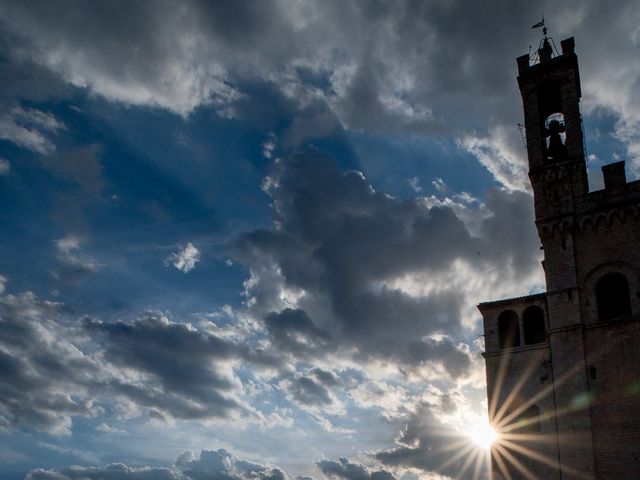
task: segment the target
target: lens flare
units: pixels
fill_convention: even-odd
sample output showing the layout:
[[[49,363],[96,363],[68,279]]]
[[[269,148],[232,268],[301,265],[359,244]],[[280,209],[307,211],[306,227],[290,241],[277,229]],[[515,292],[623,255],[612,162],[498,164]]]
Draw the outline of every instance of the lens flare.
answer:
[[[489,423],[485,418],[472,427],[467,433],[470,439],[477,445],[485,450],[489,450],[494,442],[498,439],[498,434],[494,428]]]

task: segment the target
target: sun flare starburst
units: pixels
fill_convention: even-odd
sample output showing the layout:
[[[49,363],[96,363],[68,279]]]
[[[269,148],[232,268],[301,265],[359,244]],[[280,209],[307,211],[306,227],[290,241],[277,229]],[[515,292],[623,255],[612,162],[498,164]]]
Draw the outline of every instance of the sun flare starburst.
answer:
[[[498,434],[494,428],[489,423],[485,418],[471,427],[467,434],[474,443],[485,450],[489,450],[494,442],[498,441]]]

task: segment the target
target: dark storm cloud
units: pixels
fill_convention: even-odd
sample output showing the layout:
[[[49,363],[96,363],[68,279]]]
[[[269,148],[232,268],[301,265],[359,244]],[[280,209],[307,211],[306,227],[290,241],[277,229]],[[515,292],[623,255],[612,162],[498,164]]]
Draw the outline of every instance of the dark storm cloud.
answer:
[[[343,386],[342,379],[332,372],[316,367],[314,367],[305,372],[297,372],[291,377],[283,380],[280,385],[285,391],[289,400],[304,409],[314,411],[322,410],[328,413],[341,414],[345,412],[342,404],[335,395],[335,390]]]
[[[341,347],[356,347],[362,356],[396,360],[415,366],[434,362],[442,364],[453,377],[463,375],[470,365],[470,359],[449,339],[424,339],[427,335],[442,334],[455,337],[461,333],[461,311],[467,301],[463,293],[451,288],[437,288],[424,294],[412,295],[391,285],[409,275],[422,275],[424,283],[445,281],[454,262],[463,261],[468,267],[468,276],[475,277],[490,269],[502,271],[504,276],[492,280],[498,286],[509,279],[524,279],[538,267],[538,256],[529,195],[496,191],[489,194],[485,212],[466,213],[485,217],[475,235],[448,205],[428,206],[423,199],[416,198],[402,202],[372,188],[359,172],[339,172],[332,161],[313,150],[277,161],[266,183],[274,203],[276,227],[247,234],[236,243],[234,253],[237,260],[251,267],[253,278],[249,290],[253,312],[262,316],[276,343],[296,353],[308,346],[311,352],[318,348],[318,338],[325,338],[320,332],[330,332]],[[282,293],[289,290],[303,293],[295,309],[282,308]]]
[[[583,72],[585,113],[606,112],[615,118],[615,137],[627,151],[631,171],[640,172],[639,76],[636,26],[640,18],[637,1],[616,2],[616,9],[601,1],[525,2],[412,1],[382,2],[335,1],[317,2],[235,2],[231,5],[196,0],[181,2],[179,9],[170,1],[93,3],[69,1],[60,9],[55,2],[20,2],[0,1],[2,47],[11,78],[20,78],[35,91],[9,88],[6,106],[20,100],[69,95],[62,87],[69,83],[120,103],[159,107],[186,116],[202,106],[212,106],[221,117],[241,119],[267,129],[283,129],[277,147],[288,151],[321,135],[341,135],[351,131],[387,135],[413,135],[455,138],[460,149],[476,157],[502,186],[526,191],[526,162],[516,124],[522,121],[521,104],[514,78],[516,74],[515,58],[538,44],[540,33],[529,28],[545,12],[547,24],[557,41],[574,34],[578,39]],[[44,154],[55,149],[54,140],[41,136],[35,144],[6,131],[3,138]],[[50,90],[35,78],[49,78]]]
[[[25,480],[186,480],[187,477],[168,468],[164,467],[130,467],[123,464],[112,464],[104,467],[85,467],[73,466],[59,471],[38,469],[28,473]]]
[[[88,393],[98,375],[98,370],[94,362],[73,344],[68,339],[78,332],[69,326],[69,312],[60,304],[38,300],[32,293],[19,296],[7,295],[0,298],[0,430],[10,430],[19,426],[60,434],[69,432],[72,416],[94,416],[101,412]]]
[[[85,467],[77,466],[56,470],[37,469],[28,473],[25,480],[175,480],[287,480],[293,478],[277,467],[239,459],[222,448],[216,451],[202,450],[198,458],[189,452],[182,454],[172,467],[131,467],[124,464],[113,464],[102,467]],[[372,470],[360,464],[352,462],[345,458],[341,458],[337,461],[323,460],[316,462],[323,474],[330,478],[341,480],[395,480],[396,476],[385,470]],[[309,477],[299,477],[308,480],[313,480]]]
[[[411,416],[397,440],[398,447],[375,453],[374,457],[383,464],[392,468],[415,468],[427,472],[433,472],[453,478],[472,478],[473,467],[466,477],[461,471],[461,467],[472,452],[467,455],[451,460],[465,445],[469,445],[469,439],[451,429],[444,426],[433,414],[428,404],[421,404]]]
[[[280,364],[276,356],[222,339],[184,323],[174,322],[159,314],[149,313],[131,322],[107,323],[90,319],[85,322],[86,329],[96,337],[101,344],[104,358],[114,366],[136,370],[147,377],[137,382],[126,382],[116,377],[112,379],[111,386],[117,394],[124,395],[139,404],[157,410],[170,417],[183,418],[227,417],[232,411],[244,409],[235,397],[239,382],[221,369],[221,362],[235,360],[251,362],[256,366],[274,366]]]
[[[396,478],[391,472],[384,470],[373,471],[361,464],[351,462],[345,458],[341,458],[337,461],[327,460],[322,460],[316,463],[323,474],[330,478],[341,480],[395,480]]]
[[[105,358],[114,365],[131,368],[150,375],[152,380],[135,384],[122,383],[114,378],[115,389],[140,404],[161,410],[179,418],[197,418],[213,416],[223,416],[233,409],[239,407],[235,401],[225,397],[225,393],[232,389],[233,385],[228,377],[217,372],[212,366],[214,360],[232,357],[232,346],[217,338],[199,332],[184,324],[174,323],[159,315],[150,314],[131,323],[118,322],[110,324],[92,321],[87,322],[87,328],[103,339]]]
[[[300,357],[317,355],[315,356],[321,356],[334,350],[336,342],[329,334],[317,328],[304,310],[296,309],[286,308],[280,312],[273,312],[265,316],[264,321],[267,328],[273,340],[273,344],[279,349],[292,353]]]
[[[321,406],[331,404],[333,401],[327,388],[309,377],[301,376],[292,381],[289,387],[289,391],[295,400],[301,404],[310,406],[317,405]]]
[[[310,370],[310,374],[314,376],[318,381],[326,386],[331,387],[337,386],[341,383],[340,379],[332,372],[316,367]]]
[[[239,398],[242,385],[234,374],[230,362],[249,364],[254,368],[276,368],[282,365],[277,356],[246,344],[229,341],[187,324],[174,322],[159,314],[148,313],[133,321],[109,323],[87,318],[82,322],[62,304],[39,300],[31,292],[18,296],[10,295],[0,296],[0,430],[10,431],[21,427],[58,434],[68,434],[74,417],[93,417],[104,414],[107,407],[126,399],[141,408],[126,415],[137,416],[147,413],[151,418],[164,419],[178,418],[189,419],[225,418],[235,414],[252,414]]]
[[[31,471],[26,475],[26,480],[286,480],[292,478],[276,467],[260,464],[239,459],[225,450],[221,449],[216,451],[202,450],[198,458],[189,452],[183,454],[178,458],[173,467],[131,467],[124,464],[113,464],[101,467],[87,467],[75,466],[58,470],[48,470],[40,469]]]
[[[515,67],[514,59],[539,37],[529,29],[544,10],[553,33],[582,35],[584,45],[614,45],[617,52],[633,52],[633,39],[596,37],[588,27],[588,21],[610,26],[625,23],[639,14],[632,2],[618,3],[615,10],[597,2],[516,2],[505,6],[502,2],[448,2],[407,0],[390,3],[382,2],[333,1],[305,4],[273,1],[224,3],[200,1],[181,2],[180,8],[168,1],[145,2],[133,5],[129,2],[91,3],[69,1],[63,9],[51,2],[2,2],[6,47],[11,57],[51,69],[64,79],[110,98],[128,103],[158,105],[184,114],[203,104],[212,103],[226,115],[233,113],[229,106],[252,91],[239,91],[237,85],[254,78],[270,81],[291,98],[297,98],[302,108],[312,100],[324,102],[349,129],[392,132],[458,133],[497,124],[513,124],[520,119],[519,102],[513,78]]]
[[[417,365],[425,363],[442,361],[442,365],[452,378],[457,378],[463,376],[472,365],[470,357],[458,349],[449,338],[445,338],[440,340],[427,339],[422,341],[414,341],[407,344],[405,352],[400,354],[400,359],[410,365]],[[446,362],[441,360],[446,358]]]

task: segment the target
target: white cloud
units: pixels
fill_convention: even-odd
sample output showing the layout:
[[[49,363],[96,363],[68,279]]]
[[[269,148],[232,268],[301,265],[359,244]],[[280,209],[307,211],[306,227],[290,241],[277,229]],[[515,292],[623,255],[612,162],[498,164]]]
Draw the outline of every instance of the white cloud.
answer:
[[[200,251],[189,241],[187,245],[180,249],[176,252],[171,254],[165,261],[165,265],[172,265],[177,269],[184,273],[188,273],[195,268],[196,264],[200,259]]]
[[[73,267],[74,274],[85,273],[93,273],[98,271],[103,265],[88,255],[81,253],[80,249],[83,242],[81,238],[74,235],[70,235],[56,240],[54,242],[58,251],[58,259],[68,266]]]
[[[262,144],[262,153],[265,158],[271,159],[274,151],[276,147],[276,138],[274,134],[270,133],[268,137]]]
[[[515,126],[512,132],[501,126],[497,126],[489,130],[487,135],[470,134],[458,140],[458,146],[476,157],[480,163],[486,167],[493,176],[501,185],[510,190],[530,191],[530,186],[527,174],[528,165],[525,156],[525,150]]]
[[[11,165],[9,161],[1,157],[0,158],[0,176],[4,175],[8,175],[10,171]]]
[[[20,106],[15,106],[11,111],[13,118],[25,124],[36,126],[48,132],[55,133],[59,130],[66,129],[63,123],[59,122],[52,114],[31,108],[23,108]]]
[[[411,188],[417,193],[421,192],[422,191],[422,187],[420,185],[420,179],[416,176],[413,177],[409,178],[408,177],[407,181]]]
[[[127,433],[126,431],[118,428],[114,427],[113,426],[103,422],[96,427],[96,430],[106,433],[117,434],[123,434]]]
[[[381,414],[388,419],[397,418],[407,413],[405,407],[408,402],[408,398],[407,391],[403,388],[392,385],[376,380],[370,380],[362,383],[348,392],[349,397],[360,407],[365,408],[377,407],[382,410]]]
[[[89,467],[77,466],[54,470],[34,469],[27,474],[26,480],[75,480],[79,479],[144,480],[189,480],[206,479],[249,480],[292,480],[291,476],[276,466],[268,464],[257,463],[238,458],[223,449],[215,451],[202,450],[198,457],[191,451],[183,452],[171,467],[151,466],[130,466],[120,463]]]
[[[446,193],[449,191],[449,187],[443,179],[439,177],[436,178],[436,179],[431,182],[434,187],[438,192],[442,193]]]
[[[4,293],[4,292],[6,288],[7,279],[5,276],[1,275],[0,276],[0,294]]]
[[[6,113],[0,115],[0,138],[11,142],[19,146],[36,152],[44,155],[52,153],[56,148],[52,141],[44,135],[48,133],[56,134],[59,130],[67,128],[52,115],[53,114],[30,108],[23,108],[17,105]]]

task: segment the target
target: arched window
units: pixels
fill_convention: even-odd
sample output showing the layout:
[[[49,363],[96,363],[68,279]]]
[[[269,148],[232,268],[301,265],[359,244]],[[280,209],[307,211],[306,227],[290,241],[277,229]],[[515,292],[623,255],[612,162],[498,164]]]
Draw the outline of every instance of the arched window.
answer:
[[[566,131],[564,117],[563,113],[557,112],[551,114],[546,118],[544,128],[546,156],[548,161],[552,162],[565,160],[567,156],[566,139]]]
[[[537,344],[545,342],[546,338],[546,333],[544,314],[542,308],[535,306],[530,306],[523,312],[523,325],[524,341],[525,345]]]
[[[516,423],[517,427],[513,430],[519,433],[533,433],[541,431],[540,414],[540,409],[535,405],[531,405],[519,415],[516,419]]]
[[[603,275],[596,283],[595,288],[598,316],[600,320],[605,320],[627,316],[631,315],[631,307],[628,280],[620,273],[614,272]]]
[[[499,315],[498,320],[499,342],[500,348],[506,348],[515,347],[520,345],[520,332],[518,318],[517,314],[511,310],[506,310]]]
[[[561,88],[561,83],[556,80],[549,80],[541,83],[538,87],[539,117],[542,121],[540,126],[542,131],[544,157],[545,163],[553,163],[567,159],[565,116],[563,114],[563,106]]]

